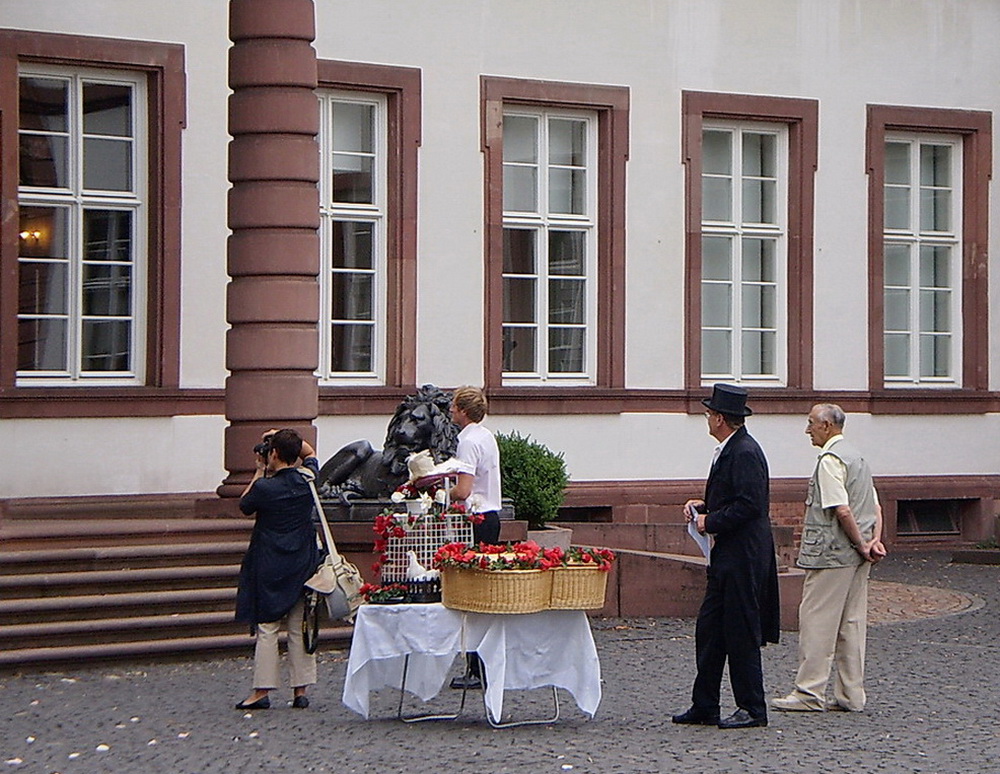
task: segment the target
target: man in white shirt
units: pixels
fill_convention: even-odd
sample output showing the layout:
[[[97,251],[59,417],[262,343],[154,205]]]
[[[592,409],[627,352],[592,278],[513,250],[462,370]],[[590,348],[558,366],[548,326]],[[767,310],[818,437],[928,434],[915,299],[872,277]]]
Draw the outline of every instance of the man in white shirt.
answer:
[[[496,544],[499,540],[500,528],[499,513],[501,506],[501,485],[499,449],[492,432],[480,424],[487,412],[488,404],[483,389],[464,385],[454,391],[450,412],[453,421],[460,429],[455,457],[460,464],[456,483],[450,492],[452,501],[465,501],[470,512],[481,514],[484,519],[473,527],[474,543]],[[486,681],[482,662],[476,653],[468,653],[466,674],[452,680],[451,687],[458,689],[484,689]]]
[[[498,446],[492,432],[480,424],[486,414],[488,404],[484,392],[478,387],[464,386],[455,390],[451,407],[451,418],[460,429],[455,457],[461,464],[455,486],[451,489],[451,500],[456,501],[465,501],[470,512],[480,514],[484,517],[482,522],[474,526],[474,539],[476,543],[494,544],[499,540],[501,499],[500,459]]]

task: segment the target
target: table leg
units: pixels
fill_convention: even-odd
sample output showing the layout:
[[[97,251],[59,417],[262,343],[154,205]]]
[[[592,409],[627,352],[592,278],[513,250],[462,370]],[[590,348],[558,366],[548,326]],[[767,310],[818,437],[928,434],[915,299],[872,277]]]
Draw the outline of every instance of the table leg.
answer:
[[[495,728],[507,728],[528,725],[535,725],[555,723],[559,719],[560,713],[560,706],[556,687],[552,686],[552,694],[554,705],[554,712],[551,717],[543,719],[533,719],[503,722],[499,720],[494,720],[489,708],[485,703],[485,691],[484,694],[484,704],[486,717],[490,725]]]
[[[463,687],[462,692],[460,705],[457,712],[452,714],[442,713],[436,713],[420,715],[403,715],[403,706],[405,689],[409,660],[409,653],[404,656],[403,672],[401,681],[399,702],[397,712],[397,718],[404,722],[411,723],[432,720],[452,720],[457,718],[463,711],[466,699],[467,689]]]

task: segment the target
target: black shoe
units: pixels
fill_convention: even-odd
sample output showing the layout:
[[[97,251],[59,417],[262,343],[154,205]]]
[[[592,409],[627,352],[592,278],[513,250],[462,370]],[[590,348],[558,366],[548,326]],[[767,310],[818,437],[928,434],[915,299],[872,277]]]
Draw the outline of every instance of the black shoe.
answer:
[[[750,713],[743,709],[738,709],[733,714],[726,718],[719,721],[717,726],[721,729],[733,729],[757,727],[765,727],[769,724],[766,716],[754,717]]]
[[[309,707],[309,698],[305,695],[299,695],[294,697],[292,704],[292,707],[295,708],[304,709]]]
[[[478,690],[484,688],[483,682],[479,677],[472,675],[462,675],[452,679],[449,686],[453,689]]]
[[[236,704],[235,708],[239,710],[261,710],[270,708],[270,700],[268,696],[265,696],[251,703],[241,702]]]
[[[712,713],[699,710],[692,708],[680,714],[672,715],[672,722],[678,724],[705,725],[718,725],[720,720],[718,712]]]

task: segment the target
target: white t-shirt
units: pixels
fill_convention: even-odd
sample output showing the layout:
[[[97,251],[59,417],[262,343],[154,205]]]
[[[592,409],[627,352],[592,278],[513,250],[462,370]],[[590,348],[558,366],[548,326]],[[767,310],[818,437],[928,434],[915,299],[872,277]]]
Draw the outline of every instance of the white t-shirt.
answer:
[[[499,511],[501,507],[501,486],[499,449],[493,435],[488,429],[477,423],[470,423],[461,430],[458,436],[458,443],[455,458],[461,462],[459,472],[474,475],[472,490],[469,501],[475,512]]]

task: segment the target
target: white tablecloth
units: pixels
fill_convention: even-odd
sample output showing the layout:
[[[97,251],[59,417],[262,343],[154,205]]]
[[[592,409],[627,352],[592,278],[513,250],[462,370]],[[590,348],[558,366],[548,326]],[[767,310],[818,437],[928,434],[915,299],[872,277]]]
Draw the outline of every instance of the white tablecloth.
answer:
[[[405,689],[425,701],[439,694],[459,652],[476,650],[486,665],[487,680],[485,703],[495,721],[501,720],[504,689],[529,689],[555,685],[568,691],[583,712],[593,717],[601,700],[600,666],[587,615],[581,611],[548,611],[531,614],[497,615],[466,613],[445,608],[442,604],[411,604],[403,605],[363,605],[357,613],[343,695],[343,704],[368,719],[370,691],[386,687],[400,689],[405,656],[410,656]]]

